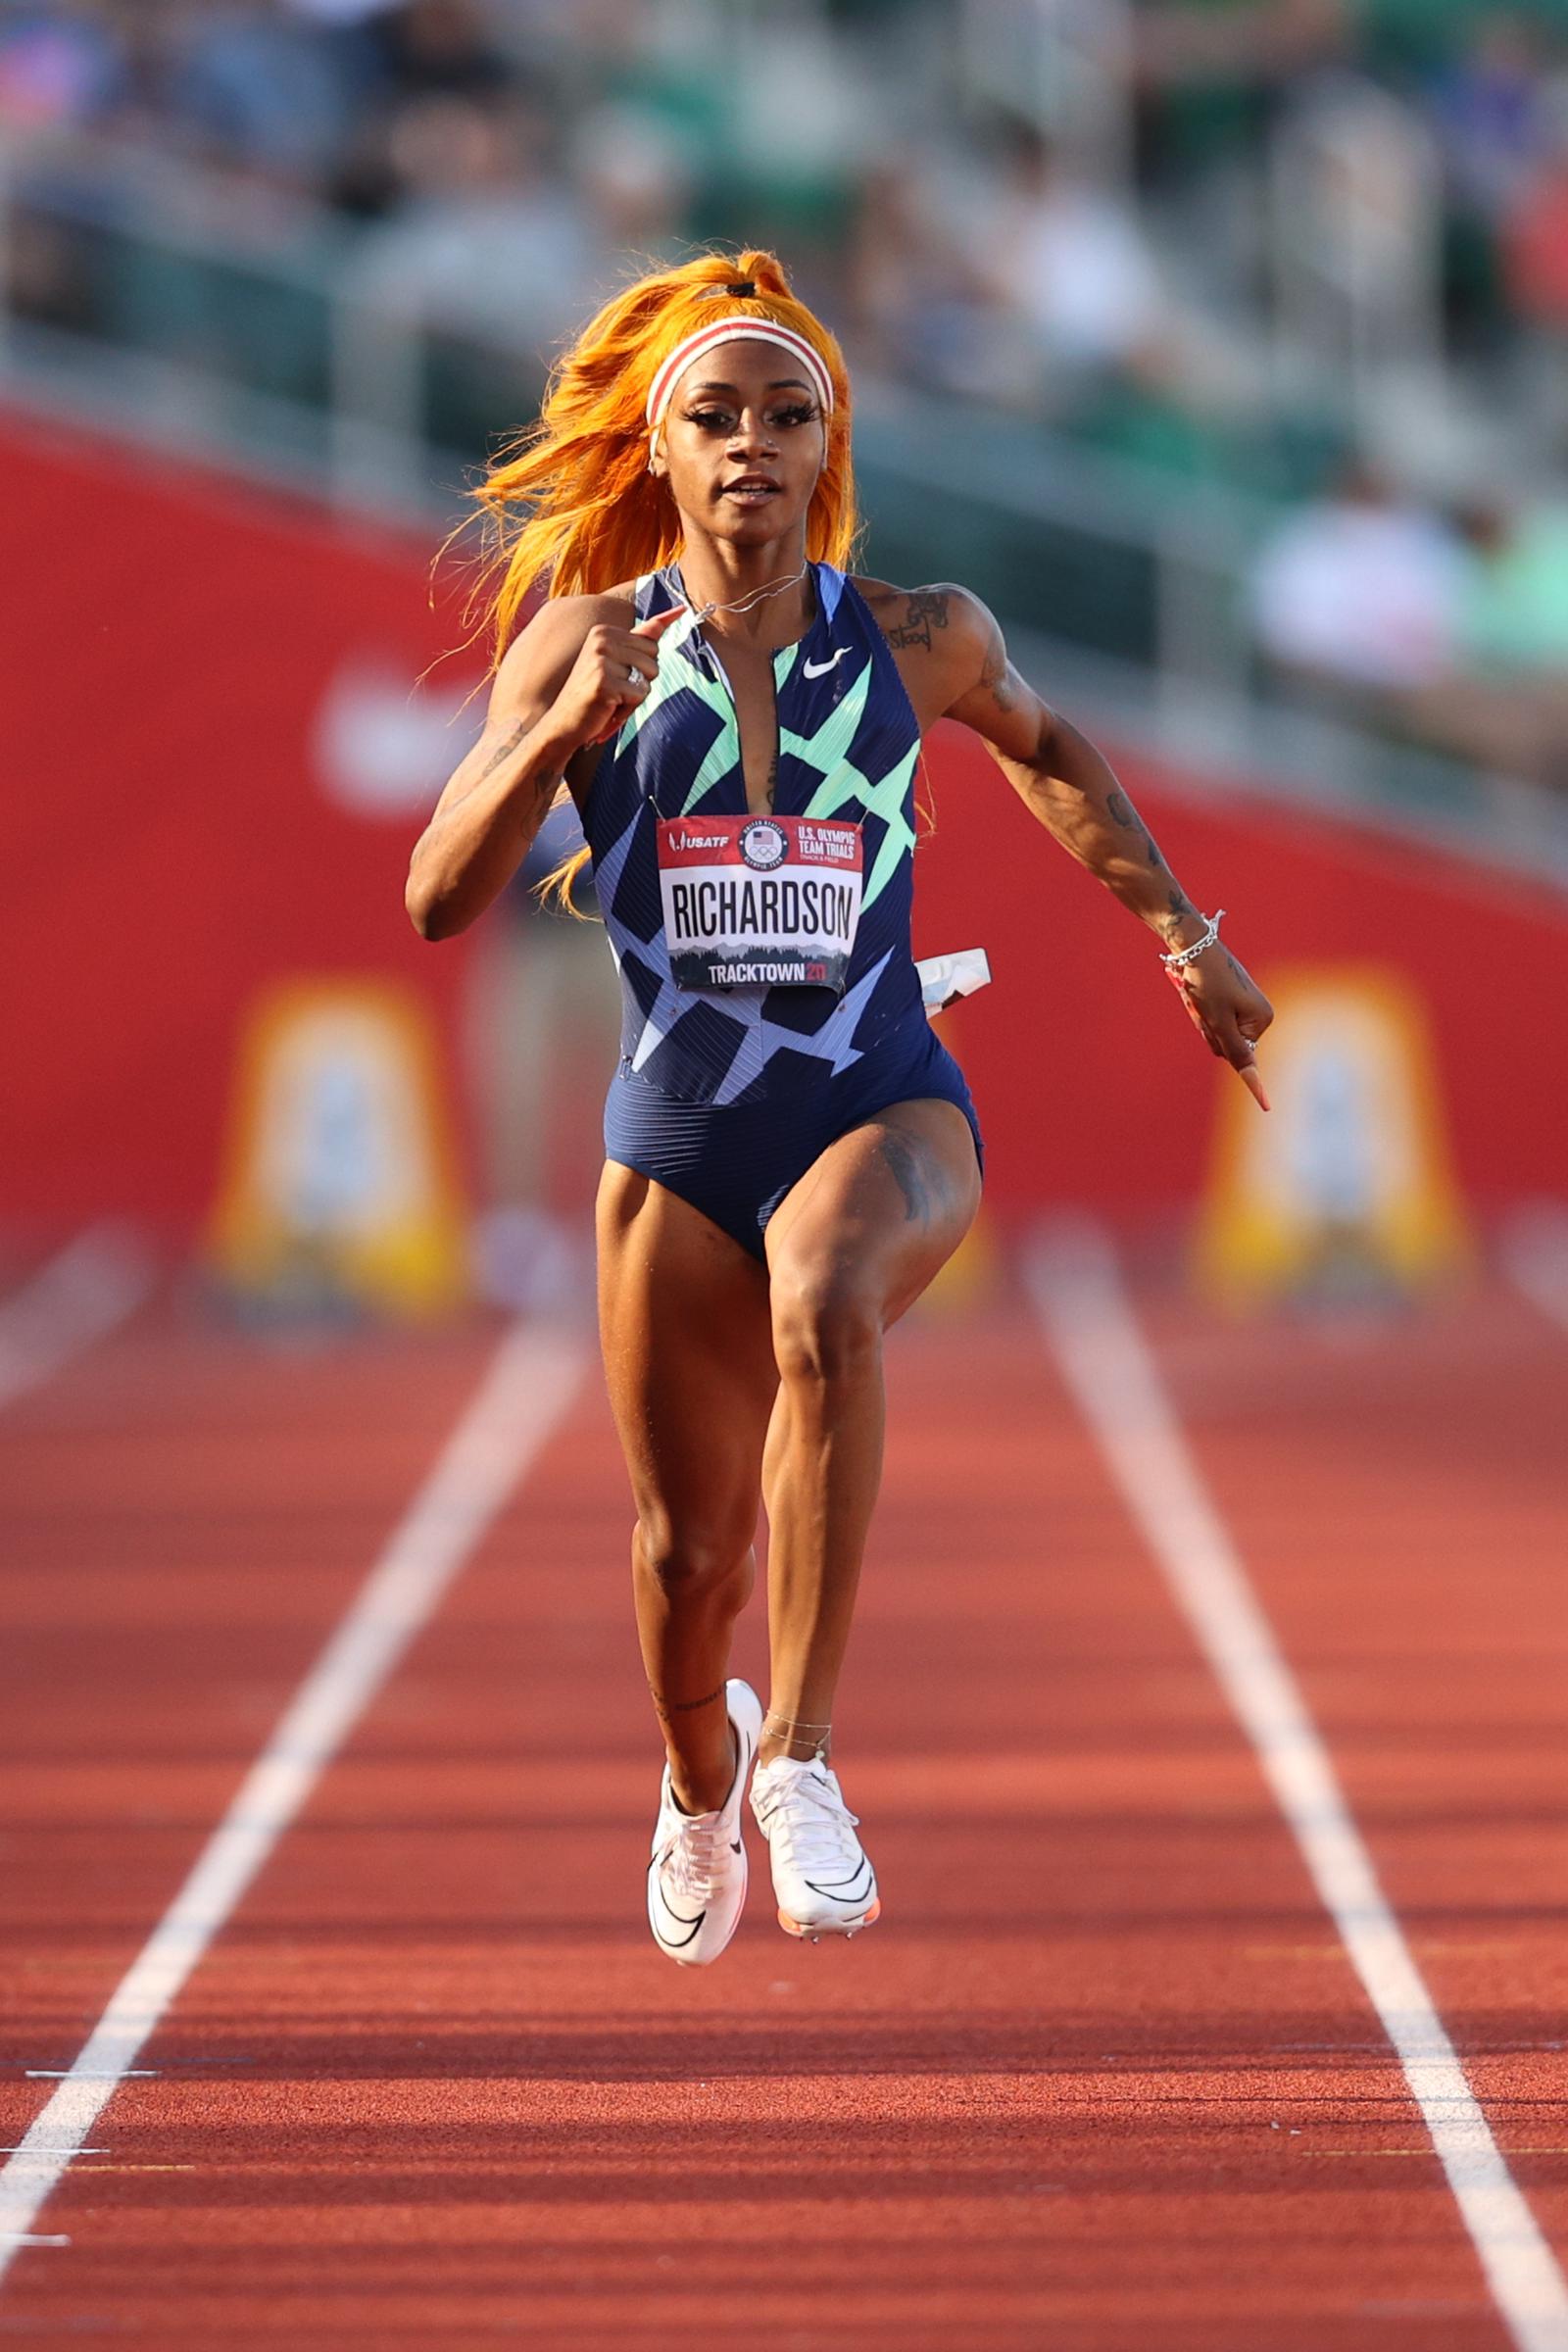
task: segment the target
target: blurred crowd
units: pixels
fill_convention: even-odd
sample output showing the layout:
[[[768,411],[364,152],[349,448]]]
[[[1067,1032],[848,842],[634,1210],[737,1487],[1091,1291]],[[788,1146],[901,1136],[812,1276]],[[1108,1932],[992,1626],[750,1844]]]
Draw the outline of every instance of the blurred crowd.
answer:
[[[265,392],[321,401],[333,364],[318,287],[350,285],[427,329],[427,411],[438,440],[475,455],[528,411],[550,353],[632,263],[711,238],[776,243],[868,381],[993,409],[1014,434],[1045,428],[1127,464],[1275,504],[1250,589],[1258,661],[1286,691],[1553,784],[1568,765],[1568,517],[1553,489],[1568,456],[1568,0],[0,0],[0,128],[20,201],[10,245],[10,305],[24,317],[143,347],[215,355]]]

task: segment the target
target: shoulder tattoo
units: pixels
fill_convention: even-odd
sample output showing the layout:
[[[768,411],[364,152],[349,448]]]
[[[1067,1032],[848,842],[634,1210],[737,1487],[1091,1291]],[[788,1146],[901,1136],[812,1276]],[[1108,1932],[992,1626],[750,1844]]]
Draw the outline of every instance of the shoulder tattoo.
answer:
[[[933,629],[944,629],[949,625],[951,597],[949,591],[942,589],[919,589],[908,594],[902,618],[887,631],[888,642],[894,647],[902,649],[917,645],[931,650]]]

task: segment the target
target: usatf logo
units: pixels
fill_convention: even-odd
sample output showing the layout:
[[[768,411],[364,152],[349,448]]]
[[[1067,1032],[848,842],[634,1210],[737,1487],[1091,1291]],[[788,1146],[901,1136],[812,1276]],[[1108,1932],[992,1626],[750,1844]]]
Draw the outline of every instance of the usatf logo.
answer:
[[[762,818],[752,821],[743,827],[739,837],[739,846],[743,861],[755,870],[771,871],[783,861],[788,852],[788,839],[782,827],[770,819]]]

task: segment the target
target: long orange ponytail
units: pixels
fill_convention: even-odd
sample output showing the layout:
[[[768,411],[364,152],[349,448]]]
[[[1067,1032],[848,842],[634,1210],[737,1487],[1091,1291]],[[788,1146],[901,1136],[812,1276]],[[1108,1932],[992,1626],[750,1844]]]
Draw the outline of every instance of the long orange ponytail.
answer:
[[[826,457],[808,516],[808,558],[847,568],[858,528],[850,448],[851,394],[845,364],[836,340],[793,294],[783,268],[769,252],[744,251],[735,255],[709,252],[671,270],[646,274],[612,299],[585,327],[553,371],[539,422],[472,493],[496,532],[501,578],[494,608],[494,655],[499,664],[531,590],[542,582],[548,595],[602,591],[669,563],[681,546],[680,520],[666,485],[648,472],[647,391],[665,355],[714,317],[714,302],[736,283],[755,285],[755,295],[727,298],[734,310],[789,327],[808,340],[830,373],[835,404],[827,424]]]

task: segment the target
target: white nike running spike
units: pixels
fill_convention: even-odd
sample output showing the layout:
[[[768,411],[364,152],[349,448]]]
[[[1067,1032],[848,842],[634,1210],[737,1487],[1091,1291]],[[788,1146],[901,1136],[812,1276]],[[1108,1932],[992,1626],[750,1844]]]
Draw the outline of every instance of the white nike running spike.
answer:
[[[757,1772],[751,1794],[752,1808],[769,1846],[772,1880],[781,1927],[789,1934],[815,1941],[823,1935],[852,1936],[878,1918],[880,1907],[874,1871],[856,1833],[858,1819],[846,1808],[836,1776],[820,1759],[803,1763],[780,1755]]]
[[[662,1777],[660,1807],[648,1876],[648,1912],[653,1936],[661,1951],[683,1966],[706,1966],[718,1958],[735,1933],[748,1887],[748,1866],[741,1831],[741,1805],[760,1741],[762,1714],[758,1696],[743,1680],[730,1680],[726,1686],[727,1716],[735,1735],[737,1762],[733,1784],[721,1809],[697,1815],[685,1814],[674,1801],[667,1763]]]

